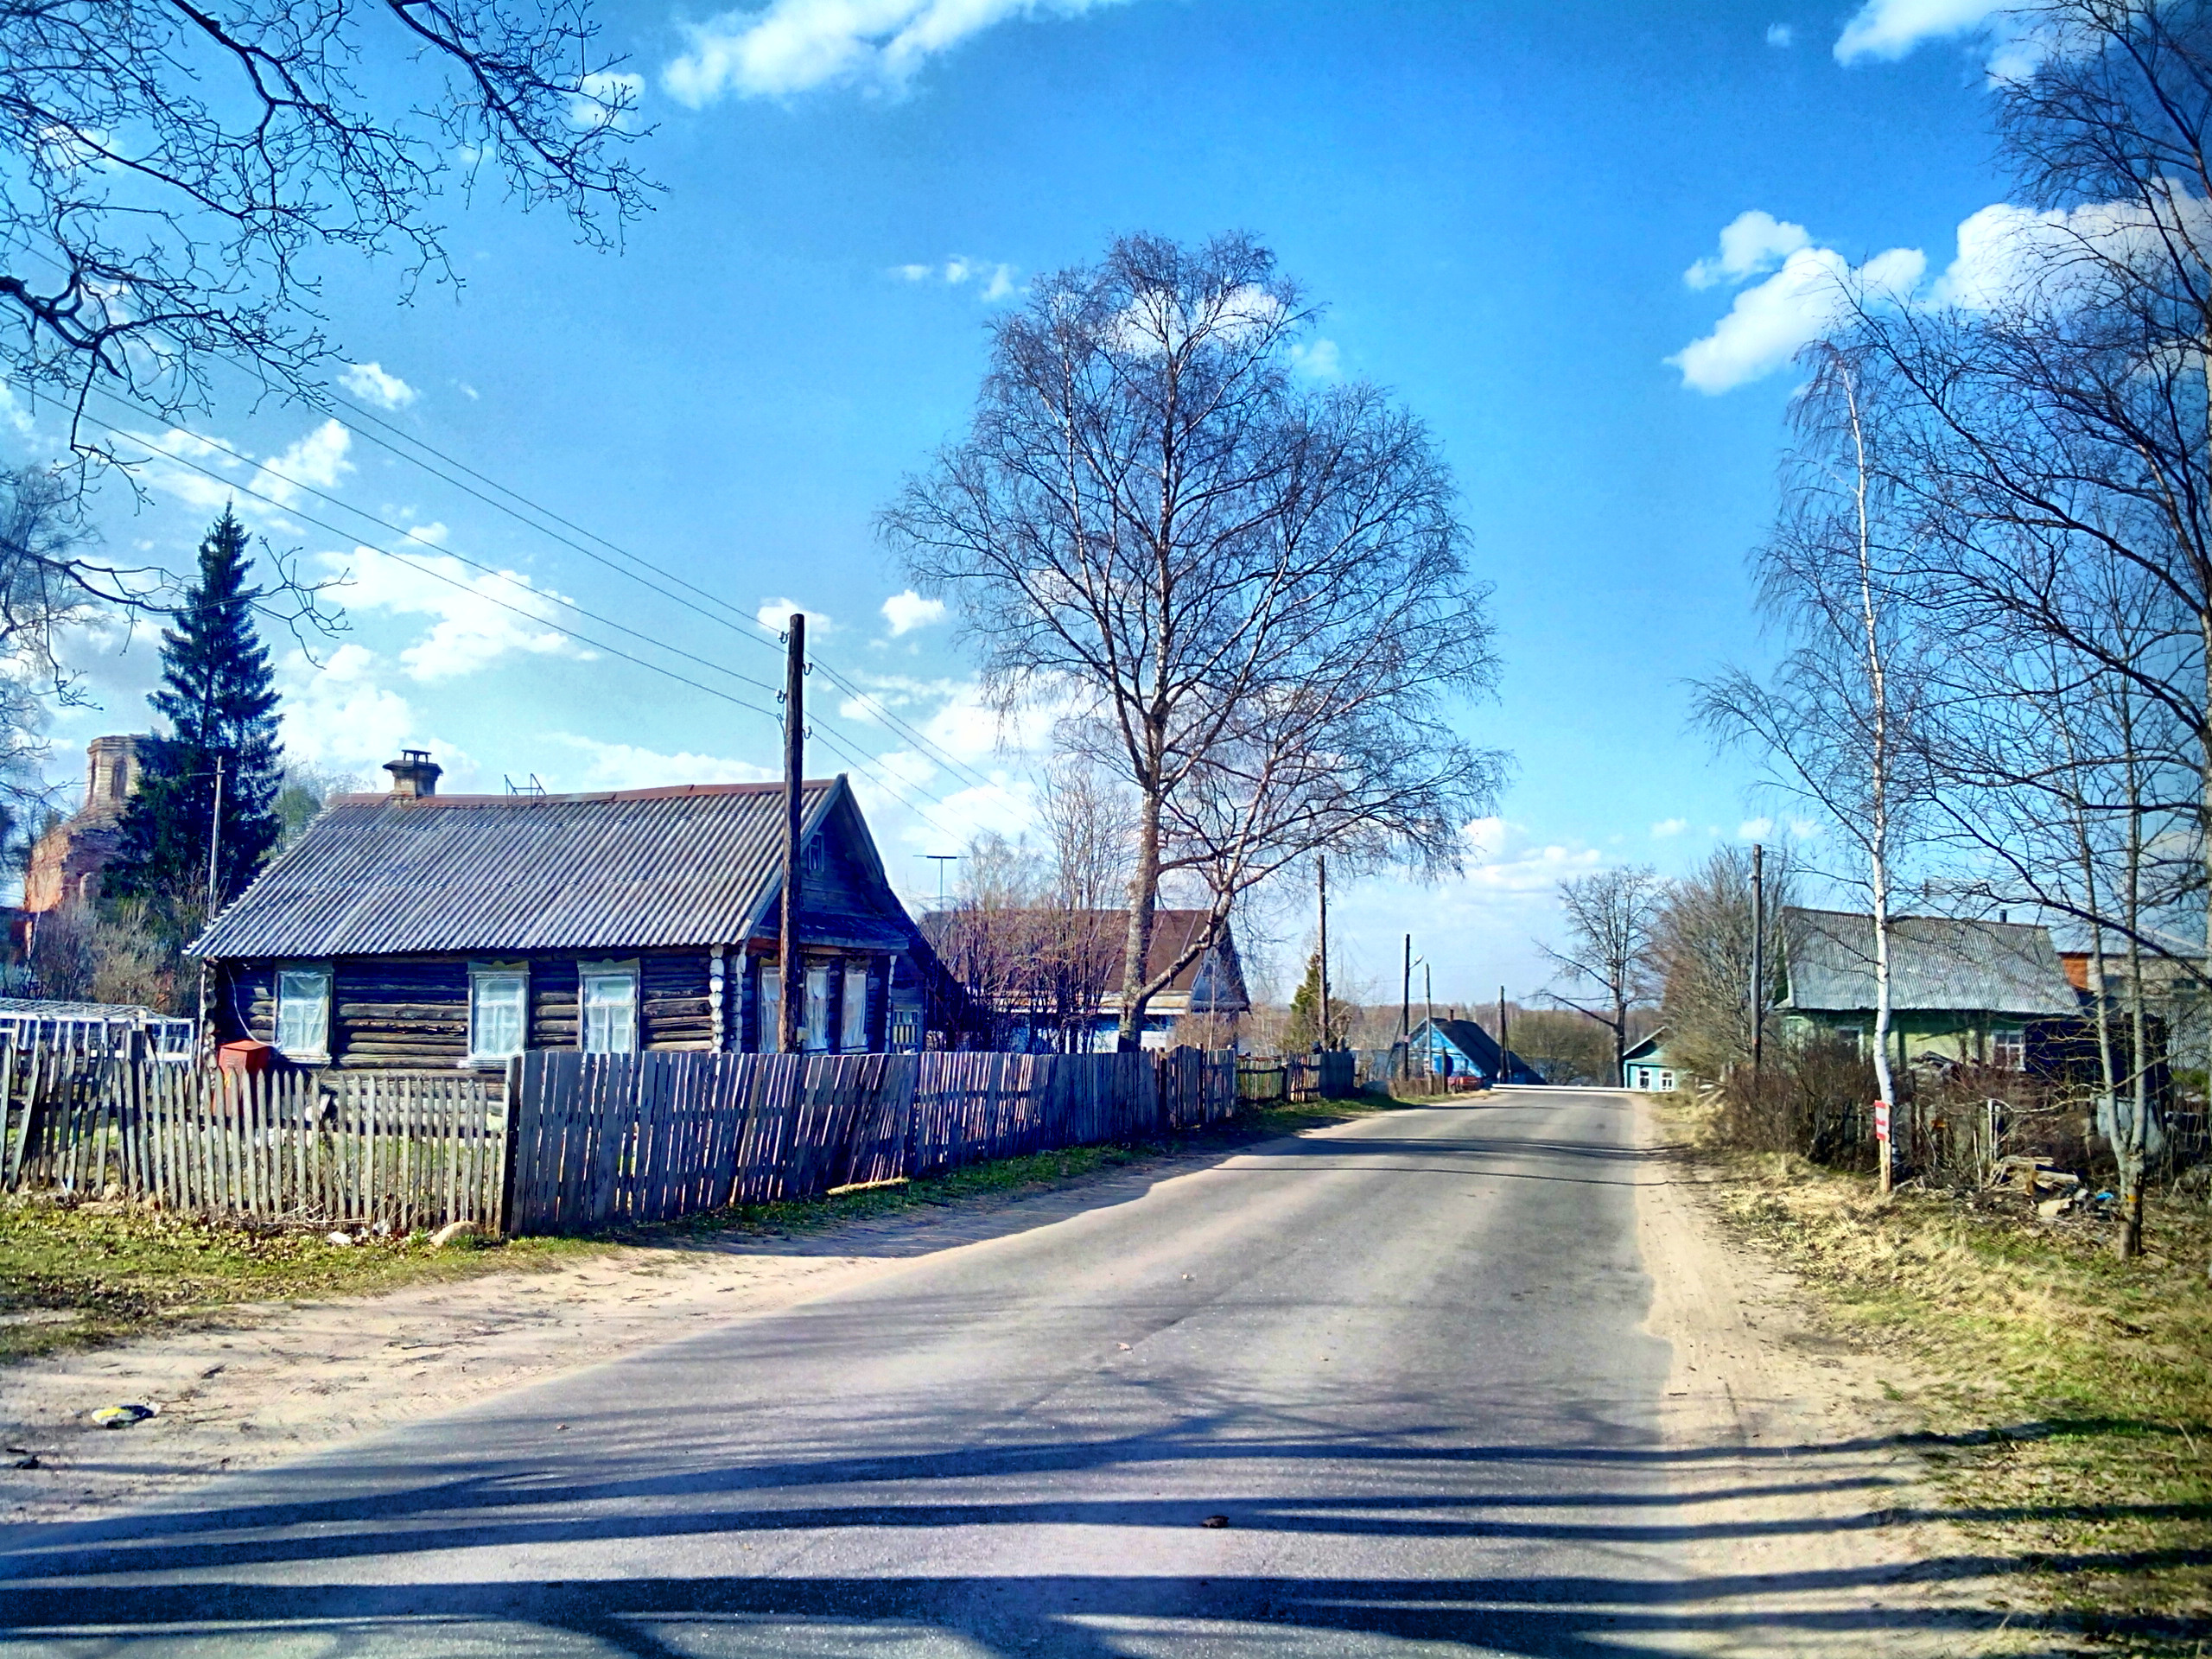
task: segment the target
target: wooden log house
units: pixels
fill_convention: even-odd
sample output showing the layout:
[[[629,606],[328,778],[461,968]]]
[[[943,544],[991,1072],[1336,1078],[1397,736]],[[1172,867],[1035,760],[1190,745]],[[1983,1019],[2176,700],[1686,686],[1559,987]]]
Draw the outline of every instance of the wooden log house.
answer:
[[[216,1040],[260,1039],[293,1065],[353,1068],[497,1067],[522,1049],[774,1051],[778,1036],[782,792],[778,784],[691,785],[593,794],[454,796],[436,793],[438,767],[420,750],[392,761],[390,793],[339,795],[191,947],[209,966]],[[805,1046],[830,1052],[959,1046],[960,997],[893,890],[846,777],[804,785],[799,935],[806,967]]]

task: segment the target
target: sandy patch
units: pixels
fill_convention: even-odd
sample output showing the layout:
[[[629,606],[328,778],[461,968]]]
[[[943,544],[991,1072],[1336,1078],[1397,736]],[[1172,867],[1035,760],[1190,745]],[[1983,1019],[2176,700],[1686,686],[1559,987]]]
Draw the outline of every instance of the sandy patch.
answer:
[[[1154,1182],[1223,1155],[1217,1150],[1151,1159],[1052,1188],[858,1221],[801,1236],[708,1236],[677,1247],[619,1247],[562,1268],[503,1272],[365,1297],[305,1303],[238,1306],[173,1333],[0,1367],[0,1525],[89,1520],[124,1511],[214,1478],[461,1406],[486,1395],[701,1332],[718,1323],[769,1313],[910,1267],[920,1258],[1141,1196]],[[121,1430],[97,1427],[89,1414],[121,1402],[147,1402],[158,1414]],[[27,1452],[37,1468],[11,1467]]]
[[[1694,1191],[1701,1178],[1687,1160],[1661,1159],[1646,1166],[1637,1192],[1639,1243],[1656,1284],[1647,1328],[1674,1347],[1662,1420],[1669,1446],[1681,1455],[1688,1522],[1708,1535],[1697,1547],[1703,1573],[1746,1580],[1745,1592],[1720,1604],[1741,1627],[1719,1630],[1698,1651],[1747,1655],[1833,1655],[1840,1630],[1881,1655],[1993,1655],[2021,1650],[1987,1609],[1991,1585],[1973,1544],[1931,1514],[1944,1503],[1926,1465],[1903,1439],[1926,1426],[1910,1402],[1925,1382],[1904,1358],[1873,1352],[1827,1334],[1795,1277],[1731,1240]],[[1649,1096],[1637,1096],[1643,1145],[1664,1144]]]

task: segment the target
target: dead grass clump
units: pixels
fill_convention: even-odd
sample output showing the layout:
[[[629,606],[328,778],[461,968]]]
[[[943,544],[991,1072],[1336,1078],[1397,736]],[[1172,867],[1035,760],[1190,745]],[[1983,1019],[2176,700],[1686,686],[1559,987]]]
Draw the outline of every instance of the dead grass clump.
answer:
[[[2051,1613],[2074,1627],[2128,1637],[2133,1652],[2194,1651],[2179,1633],[2212,1618],[2212,1292],[2204,1272],[2212,1225],[2202,1202],[2165,1198],[2150,1206],[2150,1256],[2131,1264],[2113,1256],[2107,1224],[2040,1222],[2024,1196],[1903,1192],[1882,1200],[1864,1178],[1824,1172],[1799,1157],[1735,1159],[1711,1190],[1732,1224],[1806,1278],[1839,1322],[1936,1378],[1920,1400],[1930,1420],[1926,1450],[1946,1479],[1955,1522],[2012,1560]]]

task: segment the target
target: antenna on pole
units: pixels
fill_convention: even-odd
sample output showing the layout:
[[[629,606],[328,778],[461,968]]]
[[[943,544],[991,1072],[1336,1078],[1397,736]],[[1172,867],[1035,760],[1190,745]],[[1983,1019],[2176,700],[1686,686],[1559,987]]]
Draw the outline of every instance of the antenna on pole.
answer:
[[[946,867],[950,862],[957,861],[963,855],[952,853],[951,855],[916,855],[920,857],[934,861],[938,867],[938,882],[937,909],[941,912],[946,908],[947,902],[946,882],[947,871]]]

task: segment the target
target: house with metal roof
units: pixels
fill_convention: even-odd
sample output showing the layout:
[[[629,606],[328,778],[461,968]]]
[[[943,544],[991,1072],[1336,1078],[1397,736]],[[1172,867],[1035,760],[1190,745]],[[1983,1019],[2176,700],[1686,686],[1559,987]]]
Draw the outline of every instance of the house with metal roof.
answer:
[[[995,1027],[995,1046],[1019,1052],[1109,1052],[1119,1039],[1121,982],[1128,927],[1128,910],[1036,907],[988,910],[955,907],[926,914],[920,924],[946,966]],[[1210,939],[1205,937],[1211,913],[1205,909],[1156,909],[1147,965],[1147,978],[1157,977],[1198,944],[1199,948],[1147,1002],[1140,1041],[1147,1049],[1185,1042],[1203,1047],[1236,1047],[1239,1022],[1251,1007],[1231,925],[1225,921]]]
[[[1621,1087],[1630,1090],[1646,1092],[1671,1092],[1678,1090],[1684,1074],[1669,1052],[1668,1028],[1662,1027],[1625,1050],[1622,1060]]]
[[[1541,1084],[1545,1080],[1538,1071],[1518,1055],[1502,1051],[1496,1039],[1476,1020],[1457,1018],[1433,1018],[1423,1020],[1408,1038],[1408,1052],[1417,1060],[1426,1053],[1431,1077],[1476,1077],[1484,1087],[1503,1081],[1516,1084]]]
[[[1952,918],[1905,916],[1891,918],[1890,944],[1892,1063],[1963,1063],[2018,1070],[2029,1065],[2030,1048],[2054,1022],[2079,1023],[2082,1005],[2046,928],[2042,925]],[[1783,912],[1783,993],[1776,1006],[1786,1035],[1853,1034],[1863,1046],[1871,1039],[1875,1010],[1874,925],[1869,914],[1792,907]]]
[[[390,793],[339,795],[190,947],[209,966],[217,1040],[259,1039],[298,1065],[369,1067],[496,1066],[524,1048],[765,1050],[777,1046],[784,796],[779,784],[695,785],[588,794],[440,795],[428,753],[412,750],[393,763]],[[826,1052],[957,1046],[962,1034],[959,995],[893,890],[846,778],[804,784],[798,937],[805,963],[804,1046]]]

